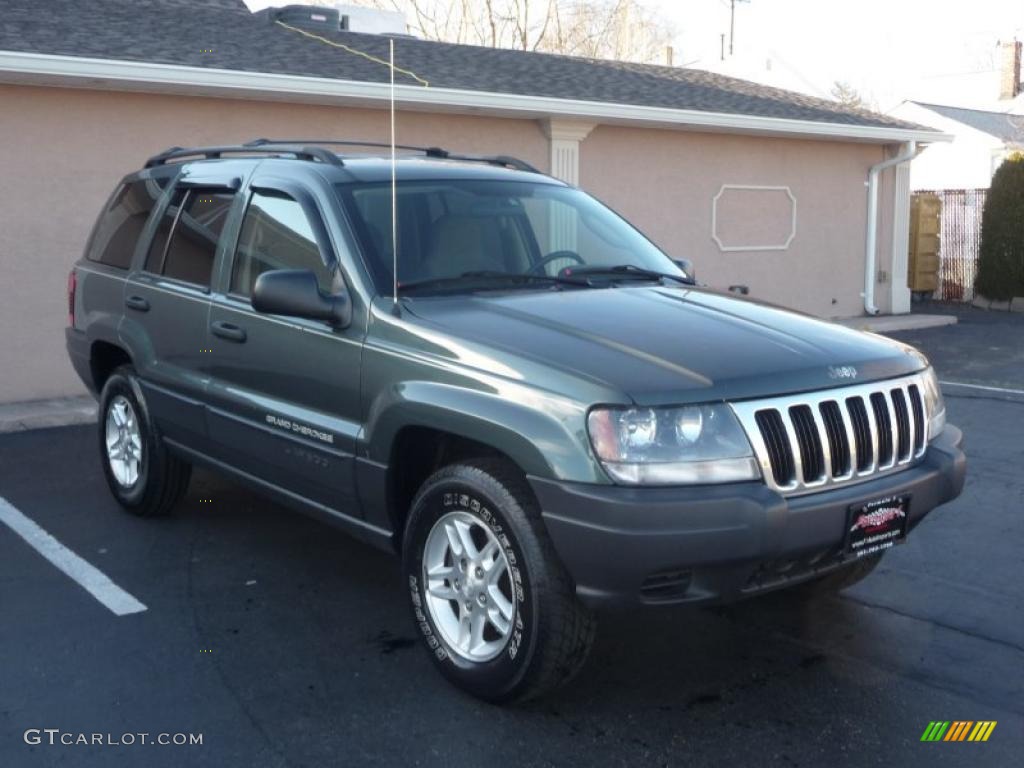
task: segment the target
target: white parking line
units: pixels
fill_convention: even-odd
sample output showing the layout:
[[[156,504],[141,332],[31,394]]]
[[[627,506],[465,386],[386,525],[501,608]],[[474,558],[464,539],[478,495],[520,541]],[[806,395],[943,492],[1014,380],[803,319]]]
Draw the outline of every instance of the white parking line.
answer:
[[[945,386],[952,386],[969,388],[987,391],[991,391],[1012,394],[1024,395],[1024,390],[997,387],[973,384],[965,383],[942,381],[940,379],[940,385]]]
[[[57,568],[75,581],[112,612],[119,616],[137,613],[147,610],[146,606],[112,582],[106,575],[63,545],[50,534],[0,496],[0,520]]]

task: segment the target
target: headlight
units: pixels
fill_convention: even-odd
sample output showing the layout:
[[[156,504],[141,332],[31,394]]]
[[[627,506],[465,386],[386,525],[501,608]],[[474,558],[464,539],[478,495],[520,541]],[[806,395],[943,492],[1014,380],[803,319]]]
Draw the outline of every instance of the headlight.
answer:
[[[617,482],[628,484],[696,484],[732,482],[760,479],[760,473],[749,442],[731,409],[723,404],[670,408],[596,408],[588,416],[589,435],[596,454],[611,477]]]
[[[929,366],[923,374],[924,393],[923,394],[926,417],[928,421],[928,441],[934,439],[943,431],[946,421],[946,413],[945,406],[938,380],[933,368]]]

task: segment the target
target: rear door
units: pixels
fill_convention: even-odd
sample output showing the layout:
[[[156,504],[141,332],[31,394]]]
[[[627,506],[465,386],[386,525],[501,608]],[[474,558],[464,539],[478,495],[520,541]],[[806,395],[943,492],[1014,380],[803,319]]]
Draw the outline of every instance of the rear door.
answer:
[[[360,363],[366,312],[352,290],[354,323],[342,330],[320,321],[260,314],[251,309],[251,295],[256,278],[264,271],[275,269],[310,269],[316,274],[321,292],[330,295],[346,284],[338,259],[338,250],[348,248],[348,239],[326,225],[327,196],[303,184],[259,170],[254,175],[233,255],[226,260],[219,289],[213,295],[209,321],[210,357],[209,420],[211,444],[218,458],[247,472],[259,481],[354,517],[353,453],[360,422]]]
[[[151,414],[166,438],[200,449],[206,433],[204,400],[208,377],[204,370],[208,356],[207,335],[210,307],[210,291],[221,235],[230,220],[241,179],[219,170],[192,166],[179,179],[166,202],[143,260],[127,279],[124,295],[125,313],[120,332],[130,347]]]

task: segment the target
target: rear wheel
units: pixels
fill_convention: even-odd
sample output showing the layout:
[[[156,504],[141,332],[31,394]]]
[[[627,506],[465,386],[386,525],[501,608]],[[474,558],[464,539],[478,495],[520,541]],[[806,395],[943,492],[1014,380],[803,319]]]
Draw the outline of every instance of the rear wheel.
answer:
[[[141,516],[167,515],[187,489],[191,471],[190,464],[170,454],[160,438],[147,408],[133,368],[121,365],[107,380],[100,396],[98,433],[100,454],[106,480],[113,495],[126,510]]]
[[[548,538],[533,496],[521,473],[506,461],[489,459],[444,467],[427,480],[414,500],[405,531],[403,565],[415,622],[436,665],[447,679],[476,697],[495,702],[517,701],[539,696],[568,681],[583,666],[594,636],[594,619],[576,598],[575,591]]]

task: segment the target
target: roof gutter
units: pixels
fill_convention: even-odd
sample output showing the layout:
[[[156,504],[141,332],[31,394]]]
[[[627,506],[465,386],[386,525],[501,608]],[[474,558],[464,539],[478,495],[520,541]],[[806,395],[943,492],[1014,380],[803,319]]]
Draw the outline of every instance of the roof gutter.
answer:
[[[0,82],[137,91],[359,106],[377,106],[389,101],[389,83],[371,82],[141,62],[7,51],[0,51]],[[594,120],[607,123],[639,123],[653,127],[703,129],[753,134],[799,136],[880,143],[952,141],[953,136],[929,129],[868,126],[636,105],[423,86],[395,85],[395,101],[403,108],[439,112],[485,113],[524,118],[559,116]]]
[[[869,170],[867,183],[868,205],[866,231],[864,289],[863,296],[865,312],[869,315],[876,315],[880,312],[875,304],[877,225],[878,203],[878,177],[883,170],[913,159],[917,152],[917,142],[911,139],[901,148],[901,152],[896,156],[872,166]]]

